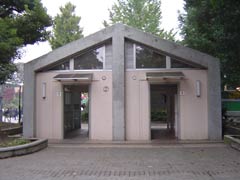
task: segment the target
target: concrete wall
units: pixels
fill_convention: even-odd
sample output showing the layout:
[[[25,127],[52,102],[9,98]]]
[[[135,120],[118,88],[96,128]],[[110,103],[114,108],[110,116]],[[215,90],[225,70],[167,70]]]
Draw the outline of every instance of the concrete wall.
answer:
[[[179,131],[178,138],[181,139],[208,139],[208,115],[207,111],[208,107],[207,98],[207,70],[183,70],[186,80],[173,80],[166,82],[178,84],[178,98],[179,102],[178,107],[178,123],[177,121]],[[42,138],[59,139],[63,139],[63,92],[61,83],[52,78],[59,73],[55,72],[48,72],[46,73],[38,73],[36,77],[36,110],[36,136]],[[150,82],[146,80],[146,72],[150,72],[143,70],[134,71],[132,70],[126,70],[126,77],[126,140],[150,140],[150,90],[149,85],[152,83],[167,83],[164,81]],[[113,140],[112,103],[112,80],[111,71],[93,71],[93,81],[92,81],[89,89],[90,101],[90,133],[89,138],[95,140]],[[196,80],[201,80],[201,97],[196,97]],[[42,99],[42,84],[43,82],[47,84],[46,93],[46,99]]]
[[[201,70],[196,71],[192,70],[184,71],[183,72],[188,80],[181,81],[180,84],[180,88],[179,90],[183,92],[183,95],[180,95],[179,102],[180,109],[179,113],[180,121],[180,139],[208,139],[208,103],[207,80],[207,71]],[[196,94],[196,80],[200,80],[201,82],[201,97],[197,97]]]
[[[186,80],[172,80],[167,82],[165,81],[150,82],[146,80],[146,71],[142,70],[136,71],[130,70],[126,72],[126,136],[127,140],[150,140],[150,91],[149,84],[152,83],[158,84],[163,83],[174,83],[179,85],[178,94],[179,103],[178,108],[178,128],[179,132],[178,137],[180,139],[208,139],[208,110],[207,93],[207,70],[185,70],[181,71],[186,75]],[[201,80],[201,97],[196,97],[195,89],[196,80]]]
[[[36,136],[39,138],[61,139],[62,139],[63,135],[63,129],[62,125],[63,119],[63,105],[62,98],[63,100],[62,86],[59,82],[53,79],[53,78],[56,74],[57,73],[53,73],[49,72],[50,73],[38,73],[36,76],[36,107],[37,111],[36,112]],[[44,100],[42,97],[42,83],[46,83],[46,97]]]
[[[107,71],[109,72],[94,72],[94,80],[91,84],[90,89],[90,125],[91,129],[90,134],[90,139],[97,140],[112,140],[112,80],[111,71]],[[101,79],[104,75],[106,78],[106,80]]]
[[[40,138],[59,139],[63,139],[63,94],[62,83],[57,81],[52,78],[60,73],[56,72],[45,72],[43,73],[37,73],[36,76],[36,132],[36,136]],[[92,72],[85,72],[88,73],[93,73],[93,80],[90,86],[89,92],[90,96],[90,125],[91,129],[90,134],[90,139],[112,140],[112,108],[111,104],[112,100],[112,86],[111,71],[101,72],[103,71],[96,71]],[[42,83],[46,83],[46,97],[44,100],[42,97]],[[109,89],[105,93],[104,89]],[[106,79],[102,77],[106,77]]]
[[[127,71],[126,74],[126,139],[129,140],[149,140],[150,138],[150,98],[149,85],[148,81],[144,80],[146,79],[146,75],[144,71]]]

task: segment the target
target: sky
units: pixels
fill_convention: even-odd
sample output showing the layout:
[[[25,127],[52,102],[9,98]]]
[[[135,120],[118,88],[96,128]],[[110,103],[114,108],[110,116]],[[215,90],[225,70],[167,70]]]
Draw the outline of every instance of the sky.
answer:
[[[76,6],[76,10],[75,11],[76,15],[81,16],[80,27],[83,27],[83,32],[84,36],[91,34],[100,30],[104,28],[102,24],[103,20],[109,20],[109,13],[108,9],[110,9],[116,0],[53,0],[42,0],[41,2],[46,9],[48,14],[53,17],[59,13],[59,7],[64,5],[68,2],[70,2]],[[162,26],[165,30],[169,30],[173,29],[177,31],[178,29],[178,10],[183,11],[183,0],[161,0],[162,4],[161,3],[162,17]],[[25,47],[21,50],[23,54],[20,62],[27,62],[43,55],[51,51],[51,48],[48,42],[41,42],[33,45],[29,45]]]

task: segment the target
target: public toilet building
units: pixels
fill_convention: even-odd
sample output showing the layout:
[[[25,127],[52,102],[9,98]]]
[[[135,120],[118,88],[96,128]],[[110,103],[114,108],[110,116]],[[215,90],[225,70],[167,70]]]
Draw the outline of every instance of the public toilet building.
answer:
[[[221,109],[220,74],[219,61],[214,57],[160,38],[133,28],[120,24],[116,24],[86,37],[70,43],[32,61],[25,64],[24,70],[24,107],[23,132],[25,137],[35,137],[61,140],[72,137],[67,135],[78,130],[80,136],[84,125],[88,124],[87,136],[91,140],[142,140],[146,141],[152,139],[171,138],[183,140],[217,140],[222,139]]]

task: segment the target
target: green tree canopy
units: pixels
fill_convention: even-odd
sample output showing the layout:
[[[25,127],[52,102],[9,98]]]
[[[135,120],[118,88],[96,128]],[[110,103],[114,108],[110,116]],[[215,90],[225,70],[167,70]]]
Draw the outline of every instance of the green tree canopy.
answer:
[[[0,84],[4,83],[9,77],[10,79],[12,72],[16,71],[16,67],[13,62],[16,58],[21,58],[21,54],[18,49],[28,44],[33,44],[38,41],[45,41],[50,33],[45,28],[51,25],[51,18],[47,14],[40,1],[41,0],[1,0],[0,3]]]
[[[219,58],[221,62],[222,81],[223,85],[240,85],[240,32],[240,22],[239,24],[240,16],[240,1],[236,0],[185,0],[185,13],[181,14],[179,18],[181,25],[181,33],[184,39],[183,42],[184,45],[197,49],[201,51],[212,55]]]
[[[110,22],[104,21],[103,23],[105,27],[117,23],[122,23],[139,29],[161,37],[165,39],[174,40],[174,35],[175,35],[172,30],[168,32],[161,28],[161,17],[162,19],[161,12],[161,0],[117,0],[117,2],[113,4],[112,8],[109,10]]]
[[[60,7],[60,14],[56,14],[58,15],[54,18],[53,28],[53,32],[52,35],[49,40],[49,41],[53,50],[64,45],[70,42],[78,39],[83,37],[82,31],[83,33],[83,28],[81,28],[79,27],[79,23],[81,19],[81,17],[75,15],[75,10],[76,6],[75,6],[69,2],[63,7]]]

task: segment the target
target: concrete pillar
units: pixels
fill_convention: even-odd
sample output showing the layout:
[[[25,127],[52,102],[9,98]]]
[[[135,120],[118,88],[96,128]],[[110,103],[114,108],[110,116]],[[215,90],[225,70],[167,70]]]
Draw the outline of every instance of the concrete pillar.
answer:
[[[221,140],[222,138],[222,123],[221,104],[221,87],[220,68],[219,61],[209,61],[208,72],[208,138],[211,140]]]
[[[35,73],[31,64],[25,64],[24,69],[24,79],[23,104],[23,127],[23,136],[26,137],[35,137]]]
[[[113,53],[112,72],[112,103],[112,108],[113,128],[113,140],[125,140],[125,73],[124,52],[124,40],[123,27],[119,28],[115,28],[115,29],[112,40]]]

